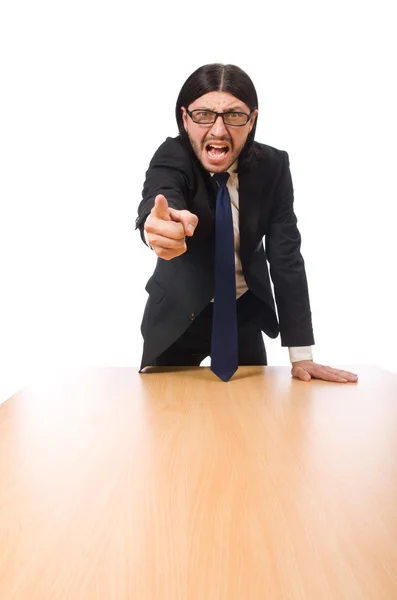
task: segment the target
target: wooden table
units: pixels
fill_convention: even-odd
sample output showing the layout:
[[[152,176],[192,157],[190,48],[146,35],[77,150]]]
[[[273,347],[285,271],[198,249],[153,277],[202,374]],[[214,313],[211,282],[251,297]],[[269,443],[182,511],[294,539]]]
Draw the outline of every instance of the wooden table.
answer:
[[[337,384],[314,380],[309,383],[291,379],[289,367],[242,367],[230,383],[219,382],[207,368],[177,368],[140,374],[133,368],[86,369],[48,375],[47,380],[24,389],[0,407],[0,600],[397,600],[397,375],[375,367],[344,367],[360,374],[358,384]]]

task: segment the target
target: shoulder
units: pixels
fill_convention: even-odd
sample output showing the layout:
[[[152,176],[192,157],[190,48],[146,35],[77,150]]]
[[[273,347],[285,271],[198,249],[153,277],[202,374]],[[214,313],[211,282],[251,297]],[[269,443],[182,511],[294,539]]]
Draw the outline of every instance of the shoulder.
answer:
[[[254,141],[254,153],[256,160],[261,161],[274,162],[275,165],[280,164],[282,165],[285,161],[289,162],[289,158],[288,153],[284,150],[278,149],[269,145],[261,143]]]
[[[287,152],[269,145],[256,142],[254,142],[253,153],[250,170],[253,176],[261,178],[266,177],[268,181],[273,180],[277,181],[287,175],[290,176],[289,167],[289,157]]]
[[[189,165],[189,154],[182,144],[180,137],[179,136],[174,138],[168,136],[155,152],[151,160],[150,165],[155,166],[175,167],[180,168]]]

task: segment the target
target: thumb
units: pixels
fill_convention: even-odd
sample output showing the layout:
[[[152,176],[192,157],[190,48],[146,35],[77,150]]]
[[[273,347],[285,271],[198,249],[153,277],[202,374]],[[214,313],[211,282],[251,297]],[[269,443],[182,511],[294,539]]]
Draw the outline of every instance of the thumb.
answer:
[[[293,371],[294,376],[304,381],[309,381],[311,380],[311,376],[303,367],[297,366],[293,369],[294,373]]]
[[[164,195],[156,195],[154,208],[152,210],[152,216],[162,220],[171,221],[170,211],[167,200]]]
[[[186,235],[191,237],[193,235],[198,223],[198,217],[194,214],[187,210],[178,210],[170,209],[170,213],[173,220],[182,223]]]

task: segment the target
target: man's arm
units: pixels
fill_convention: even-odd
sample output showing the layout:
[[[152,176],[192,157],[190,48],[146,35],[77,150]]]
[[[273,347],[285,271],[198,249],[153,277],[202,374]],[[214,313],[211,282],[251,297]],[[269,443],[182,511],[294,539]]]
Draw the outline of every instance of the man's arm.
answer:
[[[303,257],[300,252],[301,238],[297,225],[297,219],[293,209],[294,199],[292,180],[289,165],[289,158],[287,152],[282,151],[283,164],[278,184],[275,193],[274,205],[268,230],[265,237],[266,251],[273,283],[279,318],[281,339],[282,345],[292,347],[313,345],[314,341],[307,281]]]
[[[188,195],[189,183],[191,179],[191,165],[186,153],[178,141],[169,137],[157,151],[151,161],[147,172],[142,194],[142,200],[138,208],[138,216],[136,220],[136,228],[140,229],[142,239],[161,259],[170,260],[186,252],[187,248],[185,240],[185,236],[192,236],[197,225],[198,218],[187,210],[186,199]]]
[[[168,138],[158,149],[151,160],[147,171],[142,193],[142,199],[138,207],[138,216],[136,220],[136,229],[139,228],[142,239],[145,243],[144,225],[154,206],[156,197],[159,195],[165,196],[169,207],[178,210],[187,210],[186,202],[189,186],[188,181],[191,168],[186,153],[180,144],[172,138]]]
[[[266,236],[266,247],[275,293],[279,317],[282,346],[290,346],[290,356],[292,364],[291,372],[294,377],[304,381],[309,381],[313,378],[342,383],[357,382],[358,376],[351,372],[334,368],[314,362],[310,356],[308,346],[314,344],[308,289],[303,257],[300,252],[301,239],[297,224],[297,220],[293,208],[293,188],[289,165],[288,153],[284,152],[284,164],[269,230]]]

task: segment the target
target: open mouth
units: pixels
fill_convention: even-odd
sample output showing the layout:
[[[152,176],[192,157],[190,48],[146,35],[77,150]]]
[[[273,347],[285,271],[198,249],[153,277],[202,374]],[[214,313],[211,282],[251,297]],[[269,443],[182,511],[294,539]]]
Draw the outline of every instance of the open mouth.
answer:
[[[222,159],[229,152],[229,148],[227,145],[217,144],[207,144],[205,148],[209,156],[214,159]]]

